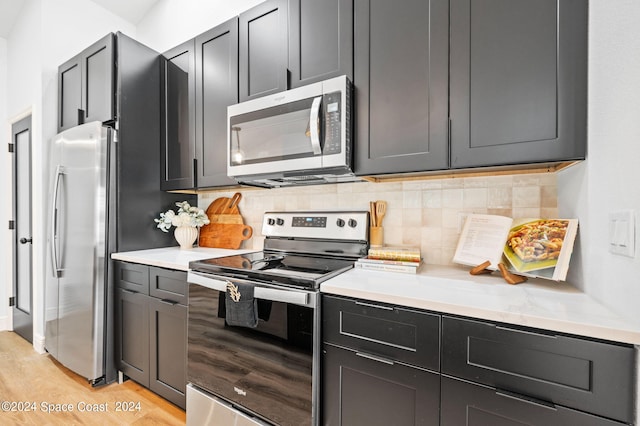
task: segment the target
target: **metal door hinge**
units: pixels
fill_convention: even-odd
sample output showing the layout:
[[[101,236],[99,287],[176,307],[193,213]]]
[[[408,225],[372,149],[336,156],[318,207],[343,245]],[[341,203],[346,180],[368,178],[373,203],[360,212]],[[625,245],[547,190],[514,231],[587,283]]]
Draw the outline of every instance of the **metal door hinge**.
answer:
[[[15,152],[14,149],[14,144],[12,143],[8,143],[8,151],[9,153],[13,153]]]
[[[15,228],[15,221],[13,220],[9,220],[9,230],[14,230]]]
[[[9,307],[11,307],[15,306],[15,296],[14,298],[13,296],[9,298]]]

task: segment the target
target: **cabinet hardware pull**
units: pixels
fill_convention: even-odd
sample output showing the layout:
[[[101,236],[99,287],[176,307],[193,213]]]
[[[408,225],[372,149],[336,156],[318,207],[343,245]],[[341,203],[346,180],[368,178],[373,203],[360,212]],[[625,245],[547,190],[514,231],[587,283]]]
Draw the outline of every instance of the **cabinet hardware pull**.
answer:
[[[160,302],[166,304],[173,305],[171,306],[178,304],[178,303],[179,302],[168,299],[161,299]]]
[[[364,353],[358,352],[356,352],[356,355],[360,357],[378,362],[380,362],[389,365],[394,365],[394,362],[390,360],[380,357]]]
[[[553,410],[557,410],[556,406],[552,403],[527,396],[518,394],[512,392],[501,390],[496,390],[495,393],[498,396],[519,401],[528,404],[534,405],[539,407]]]
[[[356,301],[356,305],[367,307],[376,308],[385,310],[392,311],[395,309],[392,307],[385,306],[373,304],[364,302]]]
[[[138,294],[138,292],[136,291],[131,290],[123,288],[121,290],[126,293],[133,294]]]

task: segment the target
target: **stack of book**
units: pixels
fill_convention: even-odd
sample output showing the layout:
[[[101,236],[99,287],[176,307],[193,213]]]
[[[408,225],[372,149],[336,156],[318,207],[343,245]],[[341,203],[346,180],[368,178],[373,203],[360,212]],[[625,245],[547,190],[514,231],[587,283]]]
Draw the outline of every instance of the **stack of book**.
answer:
[[[418,248],[396,247],[380,247],[369,249],[367,257],[358,259],[354,266],[362,269],[384,271],[397,272],[415,274],[423,262]]]

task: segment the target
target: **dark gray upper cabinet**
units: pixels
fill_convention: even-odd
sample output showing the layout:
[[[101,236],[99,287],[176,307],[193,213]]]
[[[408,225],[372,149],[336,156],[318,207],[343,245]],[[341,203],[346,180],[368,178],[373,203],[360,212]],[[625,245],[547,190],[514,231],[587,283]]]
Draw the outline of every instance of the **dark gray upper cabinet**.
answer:
[[[471,0],[451,0],[451,91],[450,96],[451,140],[451,168],[457,168],[580,159],[585,158],[587,109],[587,0],[473,0],[473,8]]]
[[[354,0],[354,77],[356,113],[354,158],[356,175],[410,172],[444,169],[448,168],[448,58],[449,28],[448,24],[449,4],[447,0],[407,0],[392,2],[384,0]]]
[[[287,90],[287,36],[288,32],[287,23],[288,9],[287,0],[269,0],[239,14],[239,77],[240,102]]]
[[[82,87],[82,77],[80,56],[79,55],[59,66],[58,73],[58,90],[59,94],[58,99],[59,103],[58,108],[58,130],[59,132],[75,126],[79,124],[83,118],[81,89]]]
[[[59,132],[86,122],[96,121],[107,122],[115,119],[115,104],[114,100],[115,86],[115,78],[114,35],[110,33],[87,48],[70,60],[59,66],[58,71],[58,128]]]
[[[346,74],[351,81],[353,77],[353,0],[290,0],[289,5],[289,58],[290,84],[291,88],[297,87]]]
[[[196,53],[195,57],[196,65],[196,149],[197,169],[196,186],[201,187],[210,187],[232,185],[236,182],[227,176],[227,120],[227,106],[238,103],[238,18],[233,18],[225,23],[195,38]]]
[[[194,40],[192,39],[164,53],[162,72],[163,87],[161,100],[162,106],[161,138],[162,142],[161,157],[161,190],[175,190],[193,188],[195,184],[194,164],[195,152],[195,79]]]

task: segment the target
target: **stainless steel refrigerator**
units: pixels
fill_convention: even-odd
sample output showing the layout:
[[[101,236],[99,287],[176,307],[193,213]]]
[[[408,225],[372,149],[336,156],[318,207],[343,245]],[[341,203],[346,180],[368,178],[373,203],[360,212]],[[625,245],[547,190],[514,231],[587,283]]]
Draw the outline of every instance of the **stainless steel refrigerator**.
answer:
[[[49,257],[51,261],[50,278],[45,289],[46,304],[45,321],[45,347],[50,354],[66,367],[93,382],[100,380],[104,375],[104,360],[108,287],[107,274],[110,249],[108,236],[109,208],[109,193],[115,183],[109,168],[111,157],[112,129],[103,126],[101,122],[92,122],[72,128],[59,134],[51,142],[50,169],[51,198],[49,204]]]
[[[110,258],[111,253],[177,245],[172,233],[164,233],[157,229],[153,219],[183,199],[195,203],[195,195],[166,193],[160,190],[161,166],[160,150],[161,84],[160,54],[121,33],[113,34],[117,59],[114,63],[115,89],[114,104],[116,120],[105,123],[95,122],[78,125],[57,135],[50,141],[49,192],[47,235],[48,262],[45,283],[45,348],[57,360],[95,385],[110,382],[117,378],[115,354],[113,262]]]

